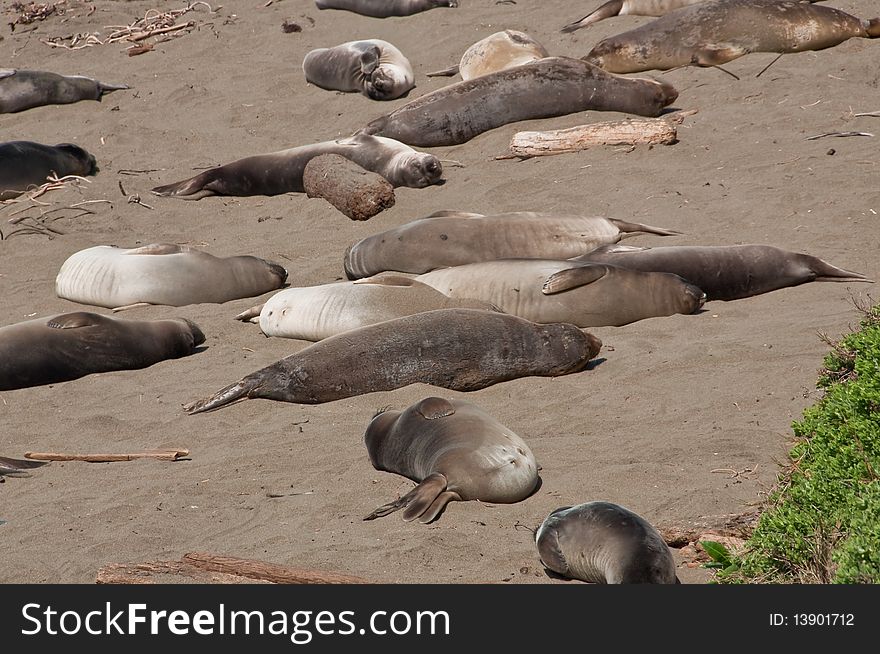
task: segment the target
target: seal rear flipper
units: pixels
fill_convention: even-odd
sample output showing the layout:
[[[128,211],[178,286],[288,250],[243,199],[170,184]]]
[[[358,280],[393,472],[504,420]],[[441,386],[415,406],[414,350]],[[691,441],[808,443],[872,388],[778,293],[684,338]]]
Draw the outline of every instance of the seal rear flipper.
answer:
[[[0,456],[0,476],[5,475],[13,476],[26,474],[26,471],[35,468],[46,465],[49,461],[25,460]]]
[[[57,316],[49,320],[46,324],[47,327],[55,329],[70,329],[91,326],[97,324],[96,314],[85,312],[75,312]]]
[[[460,64],[456,64],[452,66],[445,69],[440,70],[431,72],[424,74],[428,77],[450,77],[455,75],[459,73]]]
[[[185,412],[191,415],[198,413],[210,411],[235,402],[246,399],[250,397],[249,393],[257,388],[258,382],[254,379],[245,378],[218,391],[211,396],[207,398],[193,402],[183,407]]]
[[[604,277],[608,270],[606,266],[598,264],[596,265],[587,265],[570,268],[559,271],[549,276],[542,286],[542,294],[549,295],[562,292],[592,283]]]
[[[160,196],[168,196],[183,197],[186,199],[197,200],[215,194],[214,192],[206,188],[207,184],[213,181],[213,171],[217,169],[211,169],[191,178],[174,183],[155,187],[150,191],[154,194]]]
[[[564,33],[569,33],[611,17],[620,15],[623,5],[623,0],[610,0],[596,9],[591,13],[578,21],[565,25],[560,31]]]
[[[864,282],[873,283],[873,281],[862,274],[842,269],[832,265],[819,258],[811,257],[809,267],[816,276],[814,281],[841,282],[863,281]]]
[[[486,216],[483,214],[452,210],[440,210],[432,213],[424,218],[436,218],[440,217],[457,218],[481,218]]]
[[[619,231],[624,232],[622,238],[638,235],[640,233],[646,233],[664,236],[669,236],[682,235],[683,232],[636,223],[633,223],[615,219],[608,219],[617,227]]]
[[[234,319],[244,322],[259,323],[259,318],[262,310],[266,303],[263,303],[250,308],[235,316]]]
[[[13,76],[17,73],[15,69],[0,69],[0,79],[2,79]]]
[[[123,84],[111,84],[98,81],[98,89],[99,95],[98,100],[100,100],[103,95],[114,91],[121,90],[128,90],[131,88],[127,85]]]
[[[691,60],[691,64],[703,67],[716,67],[750,53],[743,48],[725,47],[706,45],[695,47]]]
[[[418,484],[415,488],[395,501],[381,506],[363,519],[372,520],[379,517],[383,517],[404,508],[403,518],[406,521],[410,521],[422,515],[446,489],[447,483],[446,477],[440,473],[432,473]]]
[[[419,517],[419,523],[427,524],[435,520],[442,513],[446,506],[451,501],[460,501],[461,497],[458,493],[451,491],[443,491]]]
[[[193,248],[173,244],[163,243],[154,243],[142,247],[131,249],[123,253],[127,255],[165,255],[193,251]]]

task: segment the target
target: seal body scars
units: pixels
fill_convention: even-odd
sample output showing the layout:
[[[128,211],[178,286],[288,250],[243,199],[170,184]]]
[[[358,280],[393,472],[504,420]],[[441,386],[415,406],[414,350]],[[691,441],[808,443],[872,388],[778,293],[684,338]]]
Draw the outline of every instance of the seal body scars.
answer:
[[[142,303],[176,306],[199,303],[221,303],[236,299],[256,296],[280,288],[287,279],[287,271],[281,266],[253,256],[217,257],[197,249],[170,244],[152,244],[141,248],[126,249],[109,246],[97,246],[74,253],[62,265],[56,278],[55,289],[58,297],[90,305],[113,308]]]
[[[642,248],[617,245],[605,246],[573,259],[577,261],[607,263],[634,270],[673,273],[693,283],[705,292],[708,300],[735,300],[814,281],[871,282],[864,275],[836,267],[812,255],[788,251],[772,246],[755,244],[730,246],[681,246]]]
[[[87,176],[95,174],[97,167],[95,157],[82,148],[74,144],[64,143],[52,146],[29,141],[8,141],[0,144],[0,200],[12,199],[32,188],[36,188],[47,182],[47,178],[53,174],[59,178],[69,175]]]
[[[206,338],[194,323],[184,319],[145,321],[124,320],[87,312],[74,312],[24,322],[0,328],[0,387],[2,391],[67,381],[95,373],[145,368],[161,361],[190,355]]]
[[[401,51],[389,42],[377,39],[353,41],[329,48],[321,48],[310,51],[304,58],[302,66],[307,81],[323,89],[347,92],[359,92],[375,100],[391,100],[401,97],[414,87],[414,75],[411,64]]]
[[[0,113],[12,113],[50,104],[67,104],[85,100],[100,100],[104,94],[117,90],[129,89],[126,85],[108,84],[83,76],[66,76],[44,71],[0,69]]]
[[[551,571],[566,577],[594,583],[615,584],[642,583],[674,584],[679,582],[676,576],[674,561],[668,547],[656,529],[641,517],[624,507],[609,502],[595,501],[575,506],[556,509],[543,522],[536,532],[536,545],[542,564]]]
[[[297,147],[272,153],[247,157],[216,168],[209,169],[189,179],[151,189],[154,194],[196,200],[213,195],[245,196],[262,195],[276,195],[292,192],[303,192],[303,172],[307,163],[314,157],[324,154],[338,154],[347,158],[369,171],[379,174],[395,187],[423,188],[439,182],[442,177],[442,165],[435,155],[419,152],[404,144],[389,138],[358,134],[352,137]]]
[[[316,0],[317,9],[335,9],[346,10],[366,16],[378,18],[397,17],[408,16],[435,8],[442,7],[458,7],[458,0]]]
[[[539,323],[568,322],[582,327],[619,326],[647,318],[694,313],[704,304],[705,296],[702,290],[678,276],[667,273],[644,273],[607,264],[584,264],[579,262],[535,259],[511,259],[477,263],[440,269],[420,275],[416,279],[452,297],[477,299],[491,304],[508,313]]]
[[[186,406],[187,413],[196,413],[214,409],[241,399],[264,398],[303,404],[316,404],[377,391],[390,390],[416,383],[424,383],[460,391],[477,390],[501,382],[525,376],[555,376],[581,371],[598,352],[602,342],[571,324],[540,325],[506,314],[475,309],[441,309],[408,316],[349,331],[323,340],[269,366],[253,373],[219,391],[210,397]]]
[[[366,277],[385,271],[396,271],[419,274],[438,268],[498,259],[519,258],[567,259],[590,252],[599,246],[618,242],[623,237],[644,233],[666,236],[679,234],[672,230],[600,217],[532,212],[517,212],[487,215],[450,211],[441,211],[358,241],[347,250],[344,259],[344,268],[349,279]]]
[[[461,144],[489,130],[518,121],[558,116],[589,110],[617,111],[645,116],[657,116],[677,98],[677,91],[669,84],[655,80],[621,77],[607,72],[584,61],[563,57],[547,57],[537,61],[452,84],[417,98],[386,115],[373,120],[362,131],[366,133],[392,138],[416,147],[435,147]]]
[[[707,0],[670,13],[640,27],[602,40],[582,59],[615,73],[631,73],[652,70],[666,70],[687,65],[716,66],[750,53],[759,52],[791,53],[829,48],[854,37],[873,38],[880,36],[880,19],[862,20],[835,8],[796,0]]]
[[[402,509],[405,521],[417,518],[423,523],[434,520],[450,500],[479,500],[487,502],[511,503],[526,499],[538,486],[538,466],[528,445],[516,434],[478,407],[466,401],[428,397],[402,411],[383,412],[374,417],[367,429],[364,438],[371,462],[376,469],[402,475],[418,483],[414,489],[398,500],[379,507],[364,519],[369,520]]]

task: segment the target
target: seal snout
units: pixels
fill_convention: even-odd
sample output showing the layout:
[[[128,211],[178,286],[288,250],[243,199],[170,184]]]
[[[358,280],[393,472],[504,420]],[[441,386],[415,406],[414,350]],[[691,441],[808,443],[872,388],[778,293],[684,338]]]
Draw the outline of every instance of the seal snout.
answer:
[[[200,328],[194,322],[190,320],[185,318],[179,319],[188,325],[193,339],[193,347],[196,347],[202,344],[206,341],[206,337]]]
[[[703,307],[707,298],[707,294],[701,289],[691,284],[687,284],[685,288],[685,294],[689,301],[687,306],[692,306],[690,313],[693,313]]]
[[[602,342],[599,338],[588,332],[583,332],[587,340],[589,351],[589,359],[595,358],[598,354],[602,346]]]

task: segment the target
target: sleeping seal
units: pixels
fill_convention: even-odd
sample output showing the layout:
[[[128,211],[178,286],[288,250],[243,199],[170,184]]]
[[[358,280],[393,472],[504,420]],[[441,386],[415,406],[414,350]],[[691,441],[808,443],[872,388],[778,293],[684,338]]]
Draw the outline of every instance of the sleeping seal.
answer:
[[[55,104],[67,104],[85,100],[95,100],[100,101],[103,95],[112,91],[128,89],[127,85],[108,84],[83,76],[63,76],[52,72],[8,69],[0,69],[0,113],[13,113],[40,106]]]
[[[470,46],[461,57],[459,64],[440,71],[426,73],[428,77],[441,76],[452,76],[458,73],[465,80],[538,60],[550,56],[546,48],[524,32],[513,30],[504,30],[490,35]]]
[[[412,66],[402,52],[389,42],[377,39],[346,42],[335,47],[314,49],[307,53],[302,64],[307,81],[323,89],[347,92],[359,92],[374,100],[392,100],[403,96],[415,86]]]
[[[408,16],[431,9],[439,7],[458,7],[458,0],[316,0],[317,9],[334,9],[345,10],[366,16],[379,18]]]
[[[52,146],[29,141],[8,141],[0,144],[0,201],[12,199],[47,182],[47,178],[53,174],[59,178],[70,175],[86,176],[95,174],[97,170],[95,157],[79,146],[68,143],[64,143]]]

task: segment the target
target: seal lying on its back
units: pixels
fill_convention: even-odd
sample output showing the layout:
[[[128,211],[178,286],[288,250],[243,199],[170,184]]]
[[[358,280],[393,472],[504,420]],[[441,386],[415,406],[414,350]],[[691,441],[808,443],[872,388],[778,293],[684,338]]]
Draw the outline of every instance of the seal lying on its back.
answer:
[[[254,307],[236,316],[238,320],[258,322],[263,333],[268,336],[318,341],[343,332],[388,320],[431,310],[457,307],[491,309],[490,305],[477,301],[453,299],[426,285],[406,277],[387,273],[355,282],[341,282],[309,287],[291,288],[276,293],[265,304]]]
[[[0,69],[0,113],[13,113],[40,106],[55,104],[67,104],[85,100],[100,100],[104,94],[117,90],[129,89],[127,85],[108,84],[83,76],[63,76],[52,72],[26,70]]]
[[[539,43],[523,32],[512,30],[504,30],[493,34],[471,45],[463,54],[459,64],[440,71],[426,73],[428,77],[441,76],[450,76],[460,73],[462,81],[532,62],[549,56],[547,50]]]
[[[415,99],[390,113],[372,121],[361,132],[395,139],[413,146],[431,147],[461,144],[489,130],[518,121],[559,116],[588,110],[625,112],[645,116],[658,116],[679,94],[670,84],[648,79],[617,76],[581,60],[564,57],[547,57],[532,62],[449,85]]]
[[[351,137],[296,147],[272,153],[248,157],[203,172],[189,179],[151,189],[155,195],[180,197],[184,199],[195,200],[214,195],[242,196],[275,195],[292,192],[304,192],[303,173],[306,165],[312,158],[324,154],[337,154],[345,157],[367,170],[379,174],[395,187],[423,188],[439,182],[442,176],[442,166],[438,158],[430,154],[418,152],[396,140],[363,134],[358,134]]]
[[[583,370],[600,349],[602,341],[570,324],[539,325],[507,314],[475,309],[441,309],[390,320],[342,333],[313,344],[220,390],[208,398],[190,404],[184,408],[189,414],[212,410],[242,399],[261,398],[304,404],[316,404],[378,391],[391,390],[415,383],[424,383],[459,391],[473,391],[501,382],[525,376],[558,376]]]
[[[381,18],[411,15],[438,7],[458,7],[458,0],[316,0],[317,9],[335,9],[346,10],[366,16]]]
[[[64,143],[52,146],[28,141],[10,141],[0,144],[0,200],[12,199],[32,188],[38,187],[47,182],[47,178],[53,174],[59,178],[69,175],[87,176],[95,174],[97,170],[95,157],[79,146],[68,143]]]
[[[510,259],[476,263],[440,269],[418,276],[417,280],[433,287],[450,297],[475,299],[490,303],[505,312],[539,323],[568,322],[582,327],[619,326],[647,318],[693,313],[703,305],[705,298],[703,291],[680,277],[669,273],[641,272],[606,264],[585,264],[580,262],[533,259]]]
[[[602,501],[594,501],[571,507],[562,507],[553,511],[536,531],[536,543],[541,562],[548,569],[563,576],[593,583],[612,584],[645,583],[670,584],[680,583],[676,576],[674,560],[663,538],[652,525],[633,512],[619,505]]]
[[[790,53],[829,48],[854,37],[880,38],[880,18],[862,20],[835,8],[794,0],[708,0],[691,6],[682,8],[640,27],[602,40],[583,59],[613,73],[632,73],[650,70],[666,70],[688,65],[716,66],[753,52]]]
[[[498,259],[521,258],[568,259],[587,253],[600,246],[617,242],[622,238],[642,233],[665,236],[680,234],[675,231],[602,217],[530,212],[516,212],[488,215],[455,211],[441,211],[363,239],[351,246],[345,253],[344,268],[349,279],[367,277],[383,271],[395,271],[421,274],[437,268]]]
[[[287,272],[282,266],[251,256],[220,258],[194,248],[163,243],[156,243],[133,249],[124,249],[111,246],[97,246],[74,253],[64,262],[56,278],[56,296],[70,300],[101,307],[114,308],[141,303],[176,306],[199,303],[221,303],[236,299],[256,296],[280,288],[286,280]]]
[[[376,39],[353,41],[329,48],[321,48],[310,51],[304,58],[302,66],[307,81],[323,89],[347,92],[359,92],[374,100],[391,100],[401,97],[414,87],[414,74],[410,63],[400,50],[387,41]]]
[[[526,499],[536,488],[539,482],[537,462],[529,447],[520,437],[477,406],[465,401],[428,397],[402,411],[381,411],[374,416],[366,431],[364,439],[371,463],[378,470],[400,474],[416,482],[415,488],[397,500],[381,506],[363,519],[368,521],[404,509],[402,518],[408,522],[418,517],[420,522],[427,523],[438,517],[448,502],[475,500],[496,503],[513,503]]]
[[[87,312],[75,312],[32,320],[0,328],[0,391],[10,390],[73,380],[94,373],[145,368],[163,360],[182,357],[190,354],[206,339],[200,329],[191,321],[183,319],[144,321],[124,320]]]

